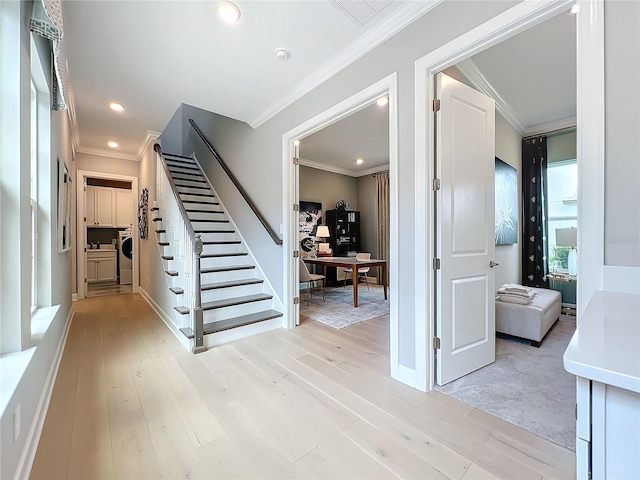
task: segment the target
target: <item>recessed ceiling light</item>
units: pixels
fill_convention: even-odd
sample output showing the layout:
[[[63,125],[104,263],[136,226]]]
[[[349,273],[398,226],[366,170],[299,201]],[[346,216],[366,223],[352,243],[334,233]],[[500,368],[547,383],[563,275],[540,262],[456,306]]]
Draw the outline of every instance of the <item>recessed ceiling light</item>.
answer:
[[[240,9],[236,5],[231,2],[227,1],[223,1],[218,4],[217,10],[220,17],[227,23],[232,24],[238,21],[241,15]]]
[[[359,165],[363,163],[365,161],[361,158],[358,158],[356,161],[357,164]]]
[[[116,148],[120,145],[117,142],[113,141],[109,141],[107,145],[112,148]]]
[[[124,106],[122,104],[115,102],[111,102],[109,105],[109,106],[112,110],[120,112],[124,110]]]
[[[287,49],[280,47],[275,50],[275,54],[278,59],[283,61],[288,59],[290,55],[290,53]]]
[[[376,101],[377,105],[382,106],[384,106],[388,104],[388,100],[389,101],[387,96],[383,96]]]
[[[573,5],[570,11],[573,14],[577,14],[579,12],[580,8],[580,7],[577,3]]]

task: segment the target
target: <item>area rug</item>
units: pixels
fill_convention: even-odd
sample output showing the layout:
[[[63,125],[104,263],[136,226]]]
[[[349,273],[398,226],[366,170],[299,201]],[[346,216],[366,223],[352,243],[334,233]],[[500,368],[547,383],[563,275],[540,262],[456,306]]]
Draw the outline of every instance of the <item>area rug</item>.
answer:
[[[569,449],[575,451],[575,377],[564,370],[562,357],[575,330],[575,322],[557,321],[544,339],[540,348],[531,347],[529,343],[510,337],[496,339],[496,361],[489,365],[437,389],[453,397]]]
[[[389,300],[385,300],[382,286],[370,285],[370,291],[368,291],[366,285],[362,284],[359,288],[358,299],[358,308],[353,307],[353,290],[350,285],[343,291],[342,287],[337,288],[325,289],[325,301],[323,301],[320,289],[314,289],[313,297],[309,299],[306,291],[301,289],[300,315],[327,325],[337,329],[341,329],[354,324],[389,314]]]

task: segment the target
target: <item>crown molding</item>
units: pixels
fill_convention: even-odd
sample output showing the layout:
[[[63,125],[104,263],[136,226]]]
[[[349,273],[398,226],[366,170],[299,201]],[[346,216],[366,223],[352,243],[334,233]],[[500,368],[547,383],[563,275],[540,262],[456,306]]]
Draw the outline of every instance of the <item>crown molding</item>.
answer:
[[[263,124],[300,98],[354,62],[445,0],[427,0],[417,2],[408,2],[393,12],[385,22],[380,24],[368,31],[335,56],[321,66],[291,89],[288,94],[247,122],[254,129]]]
[[[361,177],[389,170],[389,165],[382,165],[364,170],[360,170],[356,171],[341,167],[324,164],[310,160],[300,158],[299,163],[300,165],[316,169],[347,176],[354,177]]]
[[[139,149],[137,154],[122,153],[109,150],[100,149],[89,147],[81,147],[79,146],[75,149],[77,153],[82,153],[111,158],[114,158],[132,161],[141,161],[144,154],[151,143],[161,136],[161,133],[148,130],[146,136]]]
[[[146,151],[151,144],[161,136],[162,133],[149,130],[148,129],[145,139],[141,145],[138,151],[138,161],[141,161]]]
[[[527,128],[525,124],[510,106],[499,94],[485,77],[472,59],[467,59],[460,62],[455,66],[469,81],[477,90],[494,99],[496,108],[503,117],[524,137],[527,133]]]
[[[537,135],[539,134],[552,133],[558,130],[562,130],[566,129],[575,128],[577,125],[577,116],[572,116],[566,118],[530,127],[525,131],[525,136]]]

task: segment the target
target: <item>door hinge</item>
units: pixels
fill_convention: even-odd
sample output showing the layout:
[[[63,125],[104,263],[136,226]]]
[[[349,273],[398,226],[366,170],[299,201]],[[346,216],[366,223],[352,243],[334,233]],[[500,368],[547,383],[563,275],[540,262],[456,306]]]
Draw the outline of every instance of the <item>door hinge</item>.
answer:
[[[298,250],[294,250],[293,252],[293,256],[294,258],[298,258],[300,256],[300,252]]]
[[[434,270],[439,270],[441,267],[441,262],[439,258],[433,258],[432,265]]]
[[[297,204],[293,204],[293,211],[298,212],[299,210],[299,204],[295,203]]]
[[[86,246],[84,249],[85,254],[87,251]]]
[[[576,403],[575,408],[575,418],[577,421],[578,417],[578,406]]]
[[[294,156],[292,160],[294,165],[299,165],[299,158]]]
[[[300,302],[300,297],[294,297],[293,299],[293,303],[294,305],[298,305]]]
[[[434,349],[441,349],[441,345],[440,338],[438,337],[433,337],[433,343]]]
[[[433,110],[434,112],[438,112],[440,109],[441,102],[440,99],[437,99],[433,101]]]
[[[433,179],[432,185],[433,191],[437,191],[440,190],[441,186],[441,182],[440,179]]]

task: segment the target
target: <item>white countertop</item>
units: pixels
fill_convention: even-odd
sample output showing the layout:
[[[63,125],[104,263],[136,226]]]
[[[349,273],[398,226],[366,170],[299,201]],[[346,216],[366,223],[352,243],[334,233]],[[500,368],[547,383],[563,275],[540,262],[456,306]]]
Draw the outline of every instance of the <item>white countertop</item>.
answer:
[[[635,392],[640,394],[640,295],[597,291],[593,296],[563,356],[565,370],[575,375]]]

